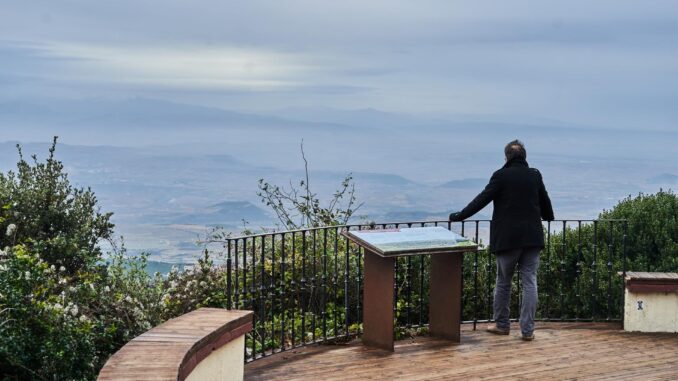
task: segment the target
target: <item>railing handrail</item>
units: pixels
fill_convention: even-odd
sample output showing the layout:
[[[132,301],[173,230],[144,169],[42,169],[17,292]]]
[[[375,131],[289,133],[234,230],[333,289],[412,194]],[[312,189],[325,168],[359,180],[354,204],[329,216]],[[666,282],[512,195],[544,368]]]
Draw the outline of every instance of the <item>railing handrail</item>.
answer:
[[[491,219],[469,219],[461,221],[437,220],[407,221],[403,222],[388,222],[355,224],[332,225],[285,230],[277,230],[269,231],[247,235],[233,236],[225,238],[224,241],[233,240],[239,240],[247,238],[258,238],[262,236],[278,235],[282,234],[295,233],[332,229],[352,228],[361,227],[369,227],[389,225],[407,225],[436,224],[451,224],[483,222],[491,222]],[[628,222],[628,219],[592,219],[565,219],[543,220],[542,223],[567,222]]]

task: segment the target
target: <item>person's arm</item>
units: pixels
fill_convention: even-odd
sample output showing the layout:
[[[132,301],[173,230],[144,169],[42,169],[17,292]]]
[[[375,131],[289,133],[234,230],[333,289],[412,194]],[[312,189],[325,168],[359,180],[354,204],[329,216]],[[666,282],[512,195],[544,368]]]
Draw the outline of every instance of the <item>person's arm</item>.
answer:
[[[541,217],[544,220],[548,221],[552,221],[555,219],[551,201],[545,187],[541,174],[539,174],[540,181],[539,198]]]
[[[494,173],[483,191],[479,194],[463,209],[459,212],[452,213],[449,217],[449,221],[462,221],[472,216],[489,204],[494,199],[499,188],[499,182],[495,171]]]

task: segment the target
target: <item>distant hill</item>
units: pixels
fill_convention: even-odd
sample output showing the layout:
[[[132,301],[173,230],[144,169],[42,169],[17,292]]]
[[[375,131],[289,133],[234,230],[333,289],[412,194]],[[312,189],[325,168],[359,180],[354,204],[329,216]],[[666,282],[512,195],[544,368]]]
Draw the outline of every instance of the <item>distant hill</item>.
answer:
[[[13,129],[11,138],[23,141],[44,141],[55,135],[62,137],[64,142],[89,145],[107,144],[124,146],[171,145],[187,145],[191,144],[208,145],[214,148],[234,141],[242,143],[246,141],[265,143],[261,136],[276,137],[279,141],[286,135],[291,135],[289,139],[296,147],[303,136],[324,131],[335,133],[339,131],[356,131],[357,127],[345,126],[336,123],[314,122],[286,119],[278,116],[253,114],[212,107],[201,106],[148,98],[133,98],[121,100],[99,99],[65,100],[20,100],[0,102],[0,131]]]
[[[441,220],[445,220],[448,218],[450,211],[440,211],[436,212],[424,211],[418,211],[392,211],[384,214],[383,219],[384,222],[401,222],[422,221]]]
[[[396,127],[409,127],[423,123],[422,119],[408,115],[381,111],[373,108],[367,108],[352,110],[345,110],[328,107],[318,106],[312,107],[289,108],[275,112],[274,114],[286,119],[303,120],[322,123],[338,123],[346,125],[390,129]]]
[[[217,209],[209,216],[217,216],[227,221],[239,221],[242,219],[249,221],[260,221],[269,220],[270,216],[265,211],[251,203],[246,201],[226,201],[214,205],[213,208]]]
[[[402,176],[392,174],[378,173],[368,173],[358,172],[353,174],[353,177],[357,184],[364,184],[367,182],[371,182],[378,183],[383,185],[398,186],[413,185],[417,185],[417,183],[406,178]]]
[[[188,213],[165,213],[157,215],[148,216],[148,221],[157,224],[177,224],[200,225],[213,226],[220,225],[239,224],[243,219],[252,223],[270,222],[271,218],[265,211],[251,203],[246,201],[226,201],[211,206],[207,208]]]
[[[438,187],[446,188],[469,189],[480,189],[484,188],[486,184],[487,186],[488,179],[480,178],[466,178],[468,179],[452,180],[447,182],[440,185]]]
[[[678,175],[677,175],[666,173],[659,175],[651,178],[647,180],[648,183],[653,184],[678,184]]]
[[[296,126],[309,122],[292,121],[273,116],[265,116],[232,111],[216,108],[145,98],[133,98],[121,100],[106,100],[96,99],[74,100],[24,101],[12,101],[0,103],[0,125],[10,123],[52,123],[69,125],[75,127],[84,125],[94,128],[105,126],[118,126],[128,129],[140,126],[165,130],[187,125],[198,126],[220,126],[233,124],[250,125],[273,125],[284,126],[292,124]]]

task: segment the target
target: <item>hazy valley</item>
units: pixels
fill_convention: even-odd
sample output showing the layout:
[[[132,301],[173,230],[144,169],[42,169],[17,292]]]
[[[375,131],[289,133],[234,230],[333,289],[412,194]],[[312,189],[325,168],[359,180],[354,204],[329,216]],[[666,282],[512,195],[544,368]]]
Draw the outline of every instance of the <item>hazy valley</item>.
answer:
[[[424,118],[379,112],[375,110],[292,109],[252,114],[145,99],[121,101],[96,101],[0,103],[0,170],[13,169],[18,157],[14,144],[20,140],[25,156],[35,153],[42,159],[47,153],[48,141],[54,134],[61,137],[56,156],[63,161],[72,181],[80,186],[91,186],[98,196],[103,210],[115,212],[116,234],[124,236],[127,247],[134,252],[149,251],[153,260],[168,262],[188,262],[200,252],[196,242],[216,225],[238,233],[246,220],[249,228],[275,227],[276,221],[256,195],[259,178],[283,186],[297,182],[304,176],[300,145],[302,138],[310,170],[311,187],[322,198],[330,195],[348,172],[354,175],[358,200],[364,203],[358,215],[377,222],[444,219],[450,211],[461,208],[483,188],[491,173],[502,165],[502,145],[514,138],[521,138],[528,146],[528,161],[542,172],[559,218],[592,218],[627,195],[673,187],[678,183],[678,165],[670,153],[678,132],[617,130],[569,127],[561,123],[513,121],[501,123],[466,117]],[[489,218],[489,207],[477,217]]]

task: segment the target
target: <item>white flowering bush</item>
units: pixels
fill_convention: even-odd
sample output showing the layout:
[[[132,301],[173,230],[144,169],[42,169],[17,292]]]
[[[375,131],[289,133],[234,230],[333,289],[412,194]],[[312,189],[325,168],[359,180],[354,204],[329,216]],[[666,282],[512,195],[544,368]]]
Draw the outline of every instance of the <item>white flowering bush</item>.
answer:
[[[227,286],[224,268],[215,265],[207,250],[194,267],[179,271],[176,267],[170,271],[164,283],[162,300],[165,316],[178,316],[201,307],[227,307],[226,292]]]
[[[79,305],[79,298],[64,283],[60,283],[60,274],[50,266],[36,254],[29,251],[22,244],[7,249],[0,273],[0,299],[2,303],[2,335],[0,341],[0,371],[4,377],[14,377],[22,379],[42,379],[52,375],[68,376],[61,378],[81,379],[86,378],[95,371],[97,364],[93,325],[86,313],[90,312],[84,307]]]
[[[145,270],[145,258],[130,258],[125,256],[123,251],[112,256],[108,263],[94,266],[86,271],[71,275],[66,271],[48,263],[21,244],[5,250],[0,269],[0,331],[0,374],[6,378],[31,379],[94,379],[100,368],[110,355],[131,339],[172,316],[163,301],[167,281],[159,276],[149,276]]]
[[[146,273],[146,257],[128,257],[124,248],[112,240],[113,228],[109,213],[100,213],[93,191],[71,187],[60,161],[56,160],[54,143],[45,162],[39,162],[34,155],[31,164],[20,155],[17,172],[0,173],[0,379],[19,380],[95,380],[99,370],[110,356],[131,339],[166,320],[202,306],[225,306],[224,294],[225,282],[223,272],[206,254],[194,268],[181,271],[175,270],[166,277]],[[113,252],[104,255],[97,244],[103,240],[113,243]]]

